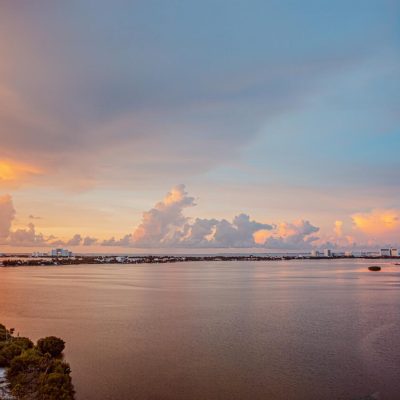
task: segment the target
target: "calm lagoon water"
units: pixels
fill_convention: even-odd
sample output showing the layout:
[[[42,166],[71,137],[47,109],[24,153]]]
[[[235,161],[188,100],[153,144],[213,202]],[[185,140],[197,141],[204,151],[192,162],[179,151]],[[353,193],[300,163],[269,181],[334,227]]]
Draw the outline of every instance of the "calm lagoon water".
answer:
[[[6,268],[0,268],[0,321],[34,339],[48,335],[58,335],[67,341],[66,357],[71,366],[78,400],[127,399],[175,400],[294,399],[352,399],[376,392],[380,393],[381,399],[400,399],[400,267],[385,263],[381,272],[368,272],[369,261],[312,261],[281,262],[213,262],[126,266],[122,265]]]

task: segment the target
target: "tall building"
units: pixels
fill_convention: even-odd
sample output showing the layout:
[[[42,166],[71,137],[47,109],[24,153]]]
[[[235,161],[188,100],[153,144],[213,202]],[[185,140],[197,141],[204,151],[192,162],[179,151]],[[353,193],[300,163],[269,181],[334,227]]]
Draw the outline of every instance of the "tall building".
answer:
[[[324,257],[332,257],[332,251],[329,249],[324,249]]]
[[[73,255],[73,253],[67,249],[58,248],[56,249],[52,249],[51,252],[51,256],[54,257],[72,257]]]
[[[391,248],[390,251],[390,256],[394,257],[398,257],[399,256],[399,252],[398,249]]]
[[[311,257],[319,257],[319,252],[316,250],[312,250],[311,253]]]

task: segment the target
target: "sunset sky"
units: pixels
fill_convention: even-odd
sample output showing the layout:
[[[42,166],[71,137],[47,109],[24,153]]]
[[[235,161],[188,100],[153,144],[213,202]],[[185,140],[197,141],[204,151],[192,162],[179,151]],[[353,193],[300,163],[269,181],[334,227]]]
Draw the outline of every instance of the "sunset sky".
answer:
[[[344,249],[400,245],[400,4],[397,0],[357,1],[268,1],[264,0],[140,1],[27,1],[1,0],[0,13],[0,251],[46,251],[56,245],[83,252],[174,251],[198,252],[212,249],[305,250],[328,247]]]

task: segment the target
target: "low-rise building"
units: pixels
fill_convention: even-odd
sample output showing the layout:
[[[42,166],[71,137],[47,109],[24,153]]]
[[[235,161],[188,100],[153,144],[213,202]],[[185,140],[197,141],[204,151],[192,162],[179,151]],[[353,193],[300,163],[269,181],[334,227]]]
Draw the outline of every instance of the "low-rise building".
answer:
[[[398,249],[394,248],[382,248],[384,249],[380,249],[380,256],[383,257],[397,257],[399,256],[399,252]]]
[[[72,257],[73,255],[73,253],[67,249],[58,248],[56,249],[52,249],[51,252],[51,256],[54,257]]]

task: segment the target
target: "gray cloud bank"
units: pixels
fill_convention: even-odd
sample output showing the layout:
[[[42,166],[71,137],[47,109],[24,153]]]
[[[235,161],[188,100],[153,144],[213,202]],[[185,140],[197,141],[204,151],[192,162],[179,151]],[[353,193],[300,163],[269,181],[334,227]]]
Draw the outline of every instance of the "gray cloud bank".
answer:
[[[172,175],[181,180],[194,173],[205,172],[232,159],[254,140],[265,123],[300,106],[325,83],[364,63],[365,53],[370,54],[371,39],[382,23],[378,16],[379,26],[369,24],[370,7],[349,7],[348,2],[336,2],[323,26],[316,22],[319,7],[293,3],[292,8],[276,3],[257,1],[250,7],[243,7],[237,2],[164,2],[155,7],[145,2],[96,2],[96,7],[89,6],[90,2],[38,3],[21,6],[9,0],[2,5],[0,16],[0,35],[13,38],[9,45],[2,46],[2,62],[0,66],[0,107],[1,139],[0,158],[23,159],[44,170],[44,177],[58,184],[84,185],[148,182],[150,178],[159,182]],[[342,25],[342,13],[357,16],[349,26]],[[342,35],[330,35],[337,30],[340,22]],[[291,15],[297,15],[296,24],[292,23]],[[358,34],[351,34],[354,28]]]

